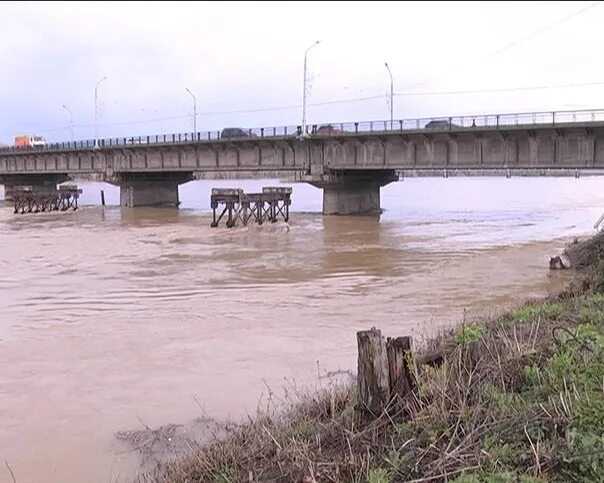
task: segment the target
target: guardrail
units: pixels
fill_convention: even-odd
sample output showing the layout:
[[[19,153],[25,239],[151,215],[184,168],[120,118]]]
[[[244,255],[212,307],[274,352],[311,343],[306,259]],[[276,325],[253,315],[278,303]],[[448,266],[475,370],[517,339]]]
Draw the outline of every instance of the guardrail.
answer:
[[[140,145],[151,145],[241,140],[280,138],[309,136],[318,137],[343,136],[348,135],[426,130],[430,132],[469,130],[476,128],[499,128],[539,126],[599,122],[604,122],[604,110],[582,110],[578,111],[565,111],[507,114],[438,117],[381,121],[348,122],[306,126],[306,133],[302,132],[302,126],[284,126],[246,129],[236,128],[228,128],[218,131],[191,132],[101,139],[70,142],[50,143],[44,146],[32,147],[18,147],[12,146],[0,148],[0,153],[23,152],[57,151],[121,147],[130,147]]]

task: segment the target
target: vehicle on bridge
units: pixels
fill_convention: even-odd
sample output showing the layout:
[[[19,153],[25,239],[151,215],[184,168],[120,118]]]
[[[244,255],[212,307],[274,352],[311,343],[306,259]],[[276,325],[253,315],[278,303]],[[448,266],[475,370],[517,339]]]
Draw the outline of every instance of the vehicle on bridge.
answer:
[[[431,120],[433,121],[429,121],[425,126],[425,129],[431,129],[438,130],[436,129],[446,130],[456,126],[448,120]]]
[[[23,148],[32,147],[42,147],[46,146],[46,140],[41,136],[25,134],[26,135],[17,135],[15,138],[15,147]]]
[[[424,127],[424,129],[429,129],[440,130],[444,131],[448,129],[453,129],[463,127],[450,121],[447,119],[436,119],[427,123]],[[472,125],[476,128],[476,123]]]
[[[321,136],[337,135],[341,133],[341,130],[337,128],[330,124],[326,124],[328,125],[322,125],[312,133]]]
[[[246,130],[242,128],[231,127],[229,128],[224,128],[221,133],[220,137],[223,139],[244,138],[255,137],[257,136],[249,130]]]

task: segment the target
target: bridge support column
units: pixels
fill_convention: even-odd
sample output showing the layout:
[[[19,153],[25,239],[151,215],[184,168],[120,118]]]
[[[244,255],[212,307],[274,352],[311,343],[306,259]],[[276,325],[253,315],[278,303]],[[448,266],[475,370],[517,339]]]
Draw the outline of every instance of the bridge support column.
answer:
[[[321,176],[310,180],[310,184],[323,189],[323,215],[376,215],[381,213],[380,198],[380,188],[391,182],[399,180],[394,170],[377,170],[375,171],[357,171],[339,172]]]
[[[120,206],[125,207],[152,206],[177,206],[180,204],[178,188],[179,184],[184,183],[193,179],[192,173],[179,173],[173,174],[169,173],[145,174],[135,174],[121,175],[118,183],[120,187]]]
[[[377,214],[381,213],[380,202],[380,185],[367,184],[363,186],[358,186],[324,187],[323,196],[323,215],[343,215],[366,214]]]

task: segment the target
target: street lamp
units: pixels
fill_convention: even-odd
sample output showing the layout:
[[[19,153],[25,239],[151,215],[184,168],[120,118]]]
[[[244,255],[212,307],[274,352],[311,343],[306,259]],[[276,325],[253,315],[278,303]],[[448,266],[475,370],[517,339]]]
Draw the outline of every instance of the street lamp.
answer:
[[[70,133],[72,143],[74,141],[73,130],[73,114],[71,110],[65,105],[61,106],[70,114]]]
[[[390,76],[391,83],[390,86],[390,114],[391,128],[392,130],[393,124],[393,77],[390,69],[387,62],[385,62],[385,66],[387,69]]]
[[[313,45],[306,49],[304,59],[304,69],[303,92],[303,104],[302,127],[302,134],[305,135],[306,133],[306,107],[307,85],[306,87],[307,79],[307,55],[310,50],[314,47],[320,43],[320,41],[316,41]]]
[[[107,77],[105,76],[96,83],[95,88],[95,100],[94,123],[95,137],[94,144],[94,148],[98,148],[98,128],[97,124],[98,116],[98,87],[103,81],[107,80]]]
[[[194,135],[196,135],[197,131],[197,127],[196,123],[197,117],[196,102],[196,98],[192,92],[187,88],[184,89],[190,94],[193,99],[193,109],[194,115],[193,119],[194,129]]]

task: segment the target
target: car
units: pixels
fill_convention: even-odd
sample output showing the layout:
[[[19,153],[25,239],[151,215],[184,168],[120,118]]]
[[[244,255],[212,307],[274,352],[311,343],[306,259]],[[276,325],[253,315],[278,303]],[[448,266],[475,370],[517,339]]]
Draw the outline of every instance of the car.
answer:
[[[446,120],[434,120],[429,122],[425,125],[425,129],[450,129],[453,125],[450,121]]]
[[[322,125],[316,130],[315,134],[320,135],[336,135],[340,133],[341,133],[341,131],[330,124],[326,124],[328,125]]]
[[[246,130],[242,128],[234,127],[230,127],[228,128],[224,128],[221,133],[220,137],[223,139],[242,138],[255,137],[253,133],[252,134],[250,130]]]

